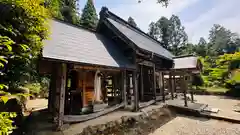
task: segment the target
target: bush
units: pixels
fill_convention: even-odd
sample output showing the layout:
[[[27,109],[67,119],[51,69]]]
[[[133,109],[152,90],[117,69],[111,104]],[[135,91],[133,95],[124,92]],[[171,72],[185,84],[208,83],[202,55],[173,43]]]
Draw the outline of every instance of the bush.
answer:
[[[26,84],[24,87],[28,89],[29,89],[30,94],[33,95],[39,95],[41,91],[41,87],[42,88],[40,84],[41,83],[28,83],[30,84]]]

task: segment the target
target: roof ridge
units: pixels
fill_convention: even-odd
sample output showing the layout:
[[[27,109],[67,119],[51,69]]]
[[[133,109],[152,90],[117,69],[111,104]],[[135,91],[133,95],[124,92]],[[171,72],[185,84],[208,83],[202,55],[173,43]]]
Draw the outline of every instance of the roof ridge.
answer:
[[[161,42],[155,39],[140,29],[140,28],[133,26],[125,20],[113,13],[114,12],[109,11],[107,7],[102,7],[102,8],[101,12],[105,12],[107,14],[111,16],[109,17],[114,17],[110,19],[113,19],[118,22],[124,25],[124,24],[128,24],[126,26],[142,35],[151,40],[157,43],[162,47],[167,50],[166,48],[162,46]]]

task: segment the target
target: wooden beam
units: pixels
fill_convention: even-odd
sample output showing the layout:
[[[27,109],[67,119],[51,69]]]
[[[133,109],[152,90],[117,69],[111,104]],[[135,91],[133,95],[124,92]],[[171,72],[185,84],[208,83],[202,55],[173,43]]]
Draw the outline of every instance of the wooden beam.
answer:
[[[153,83],[152,81],[153,85],[153,91],[154,97],[152,98],[156,101],[157,92],[156,91],[156,76],[155,63],[153,66],[153,75],[152,73],[153,77]]]
[[[165,102],[165,92],[164,79],[164,72],[162,72],[162,89],[161,87],[162,91],[162,94],[163,102]]]
[[[138,92],[137,77],[137,72],[135,71],[133,71],[133,75],[132,80],[133,84],[133,88],[134,102],[134,107],[133,111],[137,112],[139,108],[139,99]]]
[[[92,66],[78,65],[74,65],[73,69],[77,69],[75,70],[80,69],[87,70],[91,70],[95,71],[95,70],[110,71],[119,71],[122,69],[118,68],[114,68],[106,67],[96,66]]]
[[[173,80],[173,88],[175,93],[176,91],[176,80],[175,76],[176,76],[174,71]]]
[[[141,94],[140,92],[141,96],[141,100],[144,100],[144,89],[143,76],[143,67],[144,66],[140,65],[140,80],[141,92],[140,90]]]
[[[186,82],[184,74],[182,77],[182,82],[183,88],[182,86],[184,97],[184,106],[187,107],[188,106],[187,101],[187,94],[186,96],[187,92],[186,88],[187,90],[186,86]]]
[[[151,105],[157,102],[154,100],[149,100],[151,101],[139,103],[139,107],[140,109]]]
[[[48,104],[48,111],[54,116],[55,101],[56,86],[56,70],[55,72],[54,67],[55,69],[54,64],[51,64],[54,66],[52,67],[53,69],[51,73],[51,77],[49,89]]]
[[[150,61],[142,60],[144,61],[142,61],[136,64],[148,66],[149,67],[153,67],[154,65],[155,64]]]
[[[172,84],[172,72],[169,72],[169,77],[168,81],[169,85],[169,90],[171,93],[171,98],[173,101],[174,97],[174,94]]]
[[[56,102],[58,102],[57,115],[57,130],[63,130],[63,120],[64,112],[65,96],[66,86],[67,70],[67,65],[64,63],[60,63],[58,67],[57,81],[56,84],[57,84],[56,87],[58,93],[59,91],[58,99],[57,97],[58,101]]]
[[[99,112],[86,115],[65,115],[63,119],[64,122],[67,123],[72,123],[81,122],[93,119],[109,113],[121,108],[124,107],[124,103],[123,103],[116,105],[112,107],[105,109],[104,110]]]
[[[190,83],[189,81],[190,85],[190,89],[191,97],[191,102],[194,103],[194,99],[193,90],[192,84],[193,78],[192,74],[190,74]]]
[[[127,83],[126,70],[122,71],[122,97],[125,109],[127,106],[127,96],[126,98],[127,94],[126,96],[127,87]]]

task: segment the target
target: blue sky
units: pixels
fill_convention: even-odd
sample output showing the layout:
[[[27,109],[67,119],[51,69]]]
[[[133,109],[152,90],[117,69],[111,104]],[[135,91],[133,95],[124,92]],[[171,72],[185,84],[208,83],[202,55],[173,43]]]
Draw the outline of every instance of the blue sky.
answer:
[[[159,4],[155,4],[157,0],[144,0],[139,5],[138,0],[94,0],[95,6],[98,13],[103,5],[109,8],[108,9],[124,19],[126,19],[130,16],[134,18],[137,24],[143,31],[148,32],[148,26],[150,22],[158,20],[162,16],[169,17],[173,14],[178,15],[182,22],[189,37],[189,42],[197,43],[200,37],[208,38],[208,33],[213,24],[220,24],[234,32],[240,33],[240,0],[172,0],[167,8],[163,7]],[[80,8],[83,8],[87,0],[80,0]]]

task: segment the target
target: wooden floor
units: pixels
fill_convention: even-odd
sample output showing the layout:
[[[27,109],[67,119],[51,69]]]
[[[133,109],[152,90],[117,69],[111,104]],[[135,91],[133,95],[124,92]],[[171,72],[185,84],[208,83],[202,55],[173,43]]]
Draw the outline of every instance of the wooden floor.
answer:
[[[183,109],[187,111],[192,111],[201,113],[199,112],[203,111],[208,105],[207,104],[197,103],[193,103],[190,101],[187,102],[187,106],[184,106],[184,100],[178,99],[173,99],[175,100],[170,100],[166,101],[166,104],[170,107],[178,109]]]

